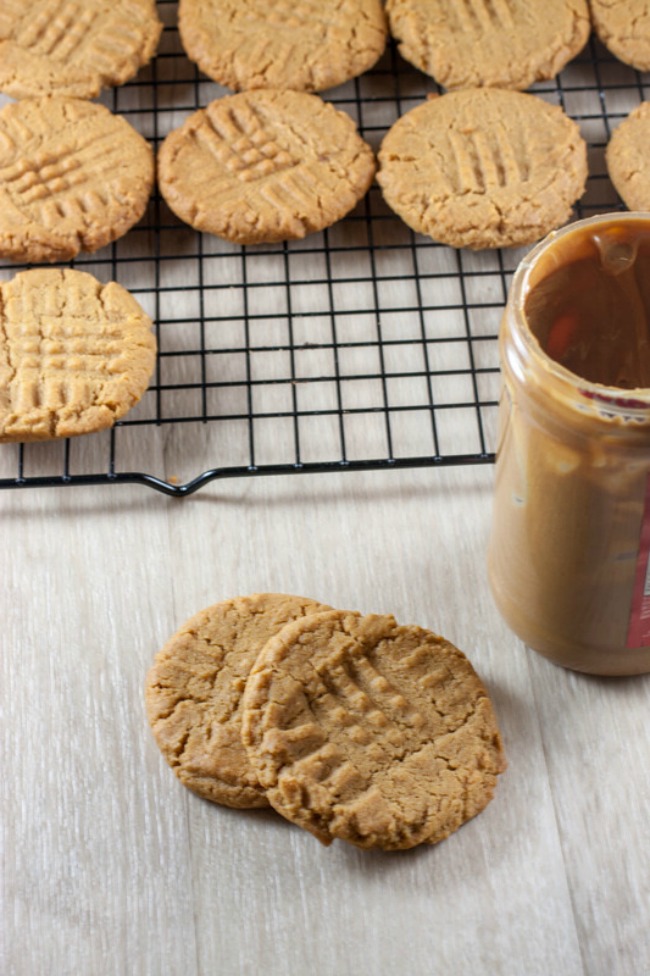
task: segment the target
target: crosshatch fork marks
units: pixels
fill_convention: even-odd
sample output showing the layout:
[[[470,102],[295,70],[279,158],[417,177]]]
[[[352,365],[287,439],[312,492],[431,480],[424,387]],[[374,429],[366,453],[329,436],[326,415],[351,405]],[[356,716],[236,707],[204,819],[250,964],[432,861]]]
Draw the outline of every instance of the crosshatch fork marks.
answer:
[[[493,125],[489,132],[480,130],[464,132],[451,131],[447,134],[451,150],[449,158],[454,161],[448,172],[454,194],[470,191],[484,193],[495,187],[506,187],[526,182],[530,177],[530,163],[527,155],[502,125]]]
[[[288,625],[267,643],[247,683],[244,695],[242,734],[249,756],[272,805],[292,821],[310,830],[326,844],[336,836],[362,847],[401,849],[441,839],[481,810],[491,798],[498,773],[505,768],[500,738],[488,696],[466,657],[444,639],[420,627],[400,627],[392,617],[330,610]]]
[[[0,363],[5,359],[12,374],[3,379],[4,394],[0,402],[0,442],[39,440],[82,434],[105,428],[121,417],[143,394],[155,363],[155,343],[150,320],[129,293],[116,283],[102,284],[91,275],[71,269],[35,269],[17,274],[10,282],[0,285],[2,304],[0,331]]]
[[[95,19],[94,13],[78,3],[51,0],[34,16],[27,10],[23,19],[15,33],[15,40],[19,45],[40,55],[44,55],[57,60],[66,61],[89,33]]]
[[[153,152],[149,145],[125,119],[110,112],[106,107],[85,100],[60,97],[25,99],[6,105],[0,113],[0,253],[13,259],[34,262],[62,260],[76,256],[80,249],[93,251],[126,232],[142,216],[150,195],[154,174]]]
[[[110,132],[93,136],[79,146],[48,154],[43,152],[33,157],[23,156],[10,166],[0,170],[0,183],[8,187],[18,197],[17,206],[21,201],[28,205],[73,191],[77,193],[84,184],[96,183],[98,172],[105,172],[113,167],[116,155],[121,154],[120,146],[116,144],[114,133]],[[102,202],[107,202],[100,185],[92,187]]]
[[[329,226],[345,216],[366,192],[375,173],[375,158],[370,146],[362,140],[351,117],[313,94],[289,90],[255,89],[216,100],[189,118],[184,125],[168,134],[158,152],[158,181],[162,194],[174,212],[192,226],[243,245],[296,239]]]
[[[0,12],[0,30],[5,23],[6,37],[11,39],[20,47],[36,56],[63,64],[92,58],[94,69],[111,68],[116,54],[122,58],[127,51],[135,52],[142,42],[142,32],[136,23],[130,24],[125,16],[118,25],[114,21],[111,9],[105,11],[89,8],[86,4],[69,0],[49,0],[34,13],[32,4],[2,0],[3,8]]]
[[[276,139],[265,127],[261,117],[251,105],[236,112],[233,108],[206,112],[203,125],[197,130],[196,137],[200,145],[209,152],[230,172],[236,175],[239,180],[246,182],[271,176],[298,165],[298,161],[285,149],[279,145]]]
[[[336,702],[335,708],[343,709],[336,719],[344,725],[353,724],[360,720],[366,720],[396,744],[403,744],[403,731],[409,727],[420,729],[426,722],[419,710],[412,706],[399,688],[392,682],[366,658],[355,658],[328,670],[319,676],[332,696],[328,703]]]

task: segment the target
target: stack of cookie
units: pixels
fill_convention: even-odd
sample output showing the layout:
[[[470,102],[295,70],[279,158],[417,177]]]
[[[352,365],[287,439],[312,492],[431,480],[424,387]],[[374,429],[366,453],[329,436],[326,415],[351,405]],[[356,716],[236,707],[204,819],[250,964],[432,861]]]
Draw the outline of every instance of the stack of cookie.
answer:
[[[442,637],[417,626],[400,626],[391,615],[368,615],[332,609],[309,599],[280,594],[260,594],[224,601],[197,614],[180,629],[157,655],[146,681],[146,710],[157,744],[183,784],[205,799],[237,808],[271,807],[291,822],[305,828],[326,845],[338,837],[361,848],[404,849],[441,840],[479,813],[492,798],[498,774],[505,769],[504,753],[491,701],[466,656]]]

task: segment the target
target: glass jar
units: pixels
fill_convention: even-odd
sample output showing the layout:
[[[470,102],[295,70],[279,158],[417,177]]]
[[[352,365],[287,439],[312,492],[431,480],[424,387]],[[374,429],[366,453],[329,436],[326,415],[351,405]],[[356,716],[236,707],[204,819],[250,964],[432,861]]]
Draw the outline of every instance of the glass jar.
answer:
[[[629,389],[585,379],[549,355],[531,328],[526,302],[533,290],[570,259],[577,242],[590,235],[594,240],[615,242],[619,233],[634,243],[636,232],[647,242],[650,263],[650,214],[607,214],[573,224],[551,235],[529,253],[515,273],[500,333],[502,379],[493,520],[488,555],[489,580],[496,603],[509,626],[530,647],[557,663],[571,669],[605,675],[650,673],[650,383]],[[624,261],[636,260],[635,243],[621,250]],[[650,321],[650,307],[645,308],[646,322]]]

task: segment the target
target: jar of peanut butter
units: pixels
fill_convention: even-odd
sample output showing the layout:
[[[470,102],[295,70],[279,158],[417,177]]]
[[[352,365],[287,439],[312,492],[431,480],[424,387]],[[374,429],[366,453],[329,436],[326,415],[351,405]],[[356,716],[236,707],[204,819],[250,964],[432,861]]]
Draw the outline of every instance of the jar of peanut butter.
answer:
[[[516,271],[501,328],[500,351],[503,377],[493,519],[488,558],[489,576],[494,598],[507,623],[527,645],[562,666],[595,674],[624,675],[650,672],[650,214],[606,214],[575,223],[551,235],[532,250]]]

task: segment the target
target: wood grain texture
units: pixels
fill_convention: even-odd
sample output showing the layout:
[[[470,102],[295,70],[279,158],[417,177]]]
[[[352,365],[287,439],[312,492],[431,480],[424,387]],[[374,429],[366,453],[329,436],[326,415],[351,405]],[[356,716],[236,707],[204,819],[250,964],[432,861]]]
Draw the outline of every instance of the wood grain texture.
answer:
[[[474,468],[228,482],[179,503],[136,488],[7,492],[0,497],[3,650],[0,666],[2,713],[3,935],[0,970],[10,976],[92,973],[96,976],[181,976],[254,974],[435,974],[636,976],[650,967],[650,947],[646,927],[650,849],[647,824],[649,735],[645,721],[648,678],[611,682],[569,674],[530,654],[506,629],[492,606],[484,570],[492,471]],[[228,596],[263,589],[304,593],[341,607],[395,613],[399,620],[436,628],[467,652],[491,690],[511,763],[489,808],[442,844],[394,855],[359,851],[338,843],[328,849],[268,811],[233,812],[201,800],[182,789],[158,752],[143,715],[142,682],[154,653],[174,629],[198,608]]]

